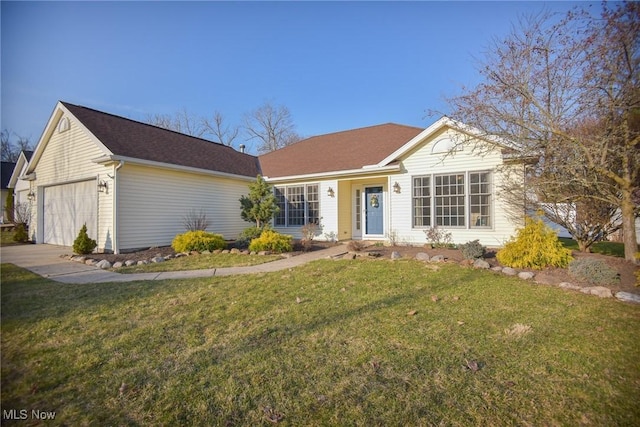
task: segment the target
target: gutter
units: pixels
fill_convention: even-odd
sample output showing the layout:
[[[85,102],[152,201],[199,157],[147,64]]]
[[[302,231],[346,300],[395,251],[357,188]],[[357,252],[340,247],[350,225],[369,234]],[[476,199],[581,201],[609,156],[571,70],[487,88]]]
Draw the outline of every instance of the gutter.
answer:
[[[382,167],[370,166],[365,166],[361,169],[357,169],[310,174],[296,175],[271,178],[264,175],[264,179],[269,182],[276,182],[296,180],[303,180],[323,178],[342,177],[347,176],[370,175],[375,173],[396,172],[400,172],[400,164]]]

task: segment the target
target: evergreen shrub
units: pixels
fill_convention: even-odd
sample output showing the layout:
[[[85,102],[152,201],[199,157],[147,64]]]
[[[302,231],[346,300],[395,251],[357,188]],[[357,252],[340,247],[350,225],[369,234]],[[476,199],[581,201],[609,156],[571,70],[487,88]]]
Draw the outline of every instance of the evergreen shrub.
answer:
[[[496,255],[497,260],[503,265],[515,268],[524,268],[541,269],[547,267],[555,267],[566,268],[572,259],[570,250],[563,247],[556,234],[550,227],[546,226],[541,219],[526,218],[524,228],[519,229],[515,238],[510,240]]]
[[[16,225],[15,230],[13,237],[14,242],[24,243],[28,242],[29,238],[26,225],[24,223],[20,223]]]
[[[249,246],[249,250],[258,252],[263,251],[269,251],[276,253],[288,252],[292,251],[292,236],[278,233],[272,230],[265,230],[261,235],[261,236],[252,240]]]
[[[176,235],[172,242],[172,248],[177,252],[188,252],[195,251],[202,252],[206,250],[211,251],[219,249],[225,249],[227,245],[222,235],[218,234],[209,233],[202,230],[197,230],[195,231],[189,231],[185,233]]]
[[[81,228],[77,237],[74,241],[73,245],[73,249],[74,253],[79,254],[87,254],[92,253],[97,246],[96,240],[91,239],[88,235],[86,222]]]
[[[603,260],[595,258],[580,258],[573,261],[569,265],[569,274],[575,278],[591,284],[602,285],[619,283],[620,278],[616,270],[612,268]]]
[[[474,260],[483,257],[486,251],[486,248],[480,244],[479,240],[476,240],[468,242],[464,244],[458,245],[461,251],[464,259],[470,260]]]
[[[240,248],[248,248],[252,240],[258,238],[266,228],[261,228],[254,226],[250,226],[252,227],[245,228],[240,234],[236,240],[235,247]]]

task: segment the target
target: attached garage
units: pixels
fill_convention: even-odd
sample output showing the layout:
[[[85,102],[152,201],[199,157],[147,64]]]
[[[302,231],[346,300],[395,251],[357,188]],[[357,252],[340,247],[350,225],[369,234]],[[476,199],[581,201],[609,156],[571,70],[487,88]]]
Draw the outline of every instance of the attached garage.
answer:
[[[86,223],[89,237],[96,239],[97,217],[97,184],[95,179],[80,182],[51,186],[43,188],[43,243],[65,246],[72,246],[75,239],[81,227]]]

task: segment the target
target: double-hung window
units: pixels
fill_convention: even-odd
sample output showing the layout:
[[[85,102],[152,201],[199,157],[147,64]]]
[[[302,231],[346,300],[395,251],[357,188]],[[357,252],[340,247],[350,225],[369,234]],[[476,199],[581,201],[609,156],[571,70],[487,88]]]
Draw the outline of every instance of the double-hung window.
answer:
[[[274,218],[274,225],[277,227],[293,227],[302,226],[308,223],[319,223],[319,216],[320,212],[319,205],[319,188],[318,184],[310,184],[281,187],[274,187],[274,193],[279,211]]]
[[[488,227],[492,226],[491,201],[491,173],[486,171],[478,172],[413,176],[412,185],[412,215],[413,227],[417,228],[434,226],[447,227]]]

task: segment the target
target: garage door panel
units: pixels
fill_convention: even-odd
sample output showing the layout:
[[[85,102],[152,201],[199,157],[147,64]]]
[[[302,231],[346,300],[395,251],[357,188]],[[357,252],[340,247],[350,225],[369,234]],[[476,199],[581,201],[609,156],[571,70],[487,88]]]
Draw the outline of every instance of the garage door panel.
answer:
[[[64,246],[72,246],[82,225],[86,223],[89,236],[95,239],[97,218],[96,211],[97,190],[95,180],[47,187],[44,190],[44,243],[54,244]]]

